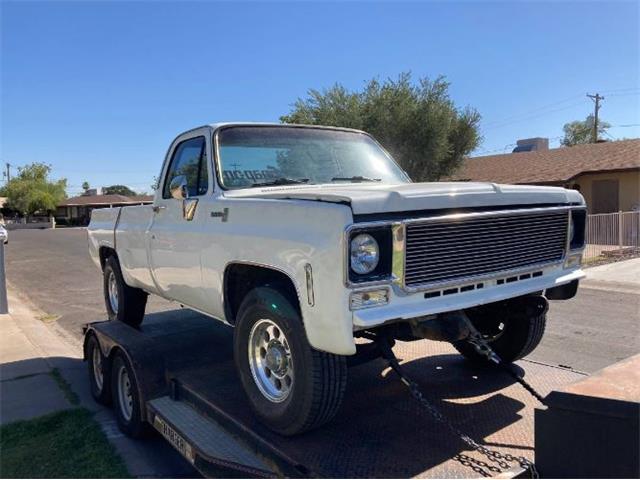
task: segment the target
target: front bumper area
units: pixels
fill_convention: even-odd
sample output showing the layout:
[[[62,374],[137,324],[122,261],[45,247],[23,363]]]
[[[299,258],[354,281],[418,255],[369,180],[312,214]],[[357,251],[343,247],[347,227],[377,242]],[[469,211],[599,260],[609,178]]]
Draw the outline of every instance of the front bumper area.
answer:
[[[509,283],[498,283],[498,279],[483,282],[483,288],[430,298],[425,298],[425,293],[421,292],[405,295],[392,289],[389,303],[383,306],[353,311],[353,326],[356,331],[404,320],[451,311],[465,309],[480,305],[491,303],[566,284],[584,278],[585,274],[580,268],[570,269],[565,269],[560,266],[554,266],[543,269],[541,276],[527,278]]]

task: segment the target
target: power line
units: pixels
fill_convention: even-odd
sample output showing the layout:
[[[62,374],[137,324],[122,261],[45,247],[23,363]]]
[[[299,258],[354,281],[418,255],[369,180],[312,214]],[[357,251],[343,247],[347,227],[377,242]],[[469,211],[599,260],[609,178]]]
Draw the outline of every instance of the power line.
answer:
[[[569,105],[551,110],[545,111],[525,117],[508,121],[502,123],[485,126],[484,130],[489,130],[502,127],[513,123],[517,123],[525,121],[558,112],[570,109],[583,104],[583,100]]]
[[[609,94],[606,96],[611,97],[622,97],[635,96],[640,95],[640,92],[635,92],[631,93],[627,93],[613,94]]]
[[[640,88],[636,87],[629,87],[631,88],[626,88],[620,89],[610,90],[602,92],[604,94],[610,95],[611,94],[617,94],[623,92],[639,92]]]
[[[539,107],[533,109],[528,111],[513,115],[504,118],[499,120],[495,120],[487,123],[486,126],[494,126],[498,124],[508,123],[513,120],[523,116],[528,116],[537,112],[540,112],[556,106],[582,97],[582,95],[574,95],[574,96],[561,100]]]

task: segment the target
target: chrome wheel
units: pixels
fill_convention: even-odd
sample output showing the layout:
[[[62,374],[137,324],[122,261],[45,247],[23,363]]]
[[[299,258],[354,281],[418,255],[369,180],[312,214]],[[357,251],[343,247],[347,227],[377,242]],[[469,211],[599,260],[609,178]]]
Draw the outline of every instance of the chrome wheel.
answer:
[[[96,344],[93,349],[92,357],[93,371],[93,375],[97,389],[102,392],[104,382],[102,366],[102,354],[99,347]]]
[[[117,385],[118,387],[118,404],[123,417],[126,421],[130,421],[132,417],[133,407],[133,399],[130,379],[126,368],[123,364],[119,369],[117,373],[118,377]]]
[[[113,313],[116,314],[118,313],[118,289],[116,276],[114,271],[112,269],[109,273],[108,282],[108,294],[110,306]]]
[[[250,369],[254,380],[260,391],[266,398],[275,403],[283,402],[289,395],[293,386],[294,377],[292,357],[289,342],[279,326],[271,320],[261,319],[251,329],[248,341],[249,345],[248,352]]]

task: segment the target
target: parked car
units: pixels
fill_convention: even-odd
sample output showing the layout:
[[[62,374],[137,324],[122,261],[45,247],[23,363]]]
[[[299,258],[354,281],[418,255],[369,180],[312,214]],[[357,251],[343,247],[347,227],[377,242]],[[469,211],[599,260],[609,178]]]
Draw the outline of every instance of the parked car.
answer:
[[[8,232],[4,225],[0,225],[0,241],[1,241],[5,244],[9,243],[8,242]]]
[[[574,296],[580,279],[586,210],[581,193],[557,187],[500,185],[489,183],[414,183],[383,148],[366,132],[340,128],[259,124],[214,124],[183,132],[169,146],[153,205],[94,210],[88,230],[90,254],[103,273],[105,302],[109,317],[138,328],[143,320],[148,293],[170,299],[234,327],[235,362],[244,388],[255,412],[264,423],[281,434],[295,434],[323,424],[334,416],[345,392],[348,356],[358,355],[357,337],[381,335],[403,340],[422,338],[442,339],[441,333],[460,316],[467,318],[502,359],[511,362],[527,355],[539,344],[545,329],[547,298],[564,299]],[[468,359],[479,362],[481,355],[458,334],[445,336]]]

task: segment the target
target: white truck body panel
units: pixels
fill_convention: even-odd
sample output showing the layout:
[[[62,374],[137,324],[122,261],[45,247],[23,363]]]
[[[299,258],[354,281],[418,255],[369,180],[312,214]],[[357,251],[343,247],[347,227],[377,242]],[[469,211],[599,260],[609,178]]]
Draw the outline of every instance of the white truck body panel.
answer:
[[[390,185],[373,183],[283,186],[258,189],[247,189],[224,192],[229,197],[248,197],[317,200],[340,203],[349,203],[354,215],[390,212],[403,212],[423,210],[451,209],[480,206],[519,205],[582,203],[582,198],[579,192],[556,187],[505,185],[475,182],[433,182]]]
[[[260,265],[286,274],[296,288],[308,342],[316,349],[343,355],[355,354],[354,330],[374,327],[391,320],[406,319],[478,305],[525,294],[568,283],[584,276],[578,265],[565,268],[562,264],[545,267],[543,276],[502,285],[487,280],[486,288],[440,298],[426,303],[422,293],[407,293],[390,286],[390,299],[386,306],[350,311],[349,296],[357,287],[349,286],[345,280],[347,241],[344,233],[354,221],[354,215],[364,215],[488,206],[585,205],[579,192],[553,187],[514,186],[485,183],[420,183],[395,185],[368,183],[301,185],[223,190],[215,177],[213,138],[217,124],[187,132],[177,137],[169,149],[162,172],[163,179],[172,152],[178,142],[196,135],[206,136],[209,166],[209,193],[199,197],[193,220],[188,221],[183,217],[182,202],[173,198],[163,199],[159,188],[153,205],[93,210],[89,230],[89,245],[92,258],[100,266],[100,248],[112,249],[117,253],[125,281],[129,285],[177,302],[228,323],[232,321],[225,316],[224,277],[226,268],[233,263]],[[308,288],[305,268],[312,267],[312,290]]]

